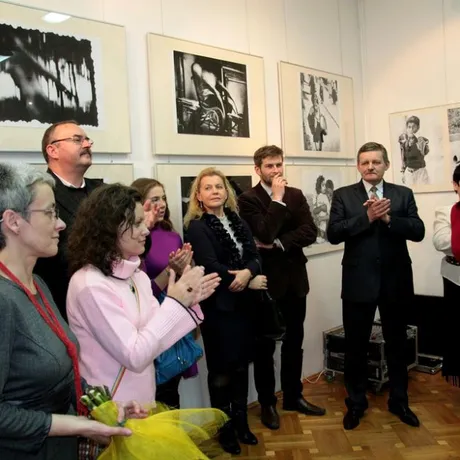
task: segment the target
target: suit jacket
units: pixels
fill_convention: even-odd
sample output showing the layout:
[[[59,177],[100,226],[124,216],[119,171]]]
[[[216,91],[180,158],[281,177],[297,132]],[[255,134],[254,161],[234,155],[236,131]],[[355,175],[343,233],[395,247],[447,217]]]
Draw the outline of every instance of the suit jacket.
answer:
[[[303,248],[315,242],[317,237],[317,229],[314,223],[308,204],[301,190],[290,187],[286,187],[283,199],[285,206],[272,200],[260,183],[238,197],[241,217],[248,223],[254,237],[264,244],[271,244],[278,238],[284,248],[260,249],[263,265],[263,272],[268,278],[268,289],[273,298],[278,299],[286,295],[288,291],[298,297],[306,296],[309,291],[309,286],[306,265],[307,259],[303,252]]]
[[[217,272],[221,278],[221,282],[213,295],[201,303],[204,309],[210,308],[214,308],[221,311],[233,311],[237,308],[243,308],[247,300],[251,298],[251,294],[247,288],[240,292],[233,292],[228,289],[235,276],[227,272],[232,269],[229,264],[230,259],[230,255],[221,242],[216,234],[207,224],[204,219],[191,221],[186,236],[186,240],[191,243],[194,253],[194,259],[197,265],[204,266],[206,274]],[[254,277],[261,273],[261,261],[250,230],[246,223],[242,220],[245,236],[251,244],[249,250],[243,252],[243,260],[245,267],[249,269]]]
[[[70,278],[68,272],[68,265],[66,251],[68,236],[75,219],[77,211],[84,198],[91,193],[94,189],[103,184],[103,179],[91,179],[85,178],[86,189],[86,193],[82,193],[81,189],[72,189],[64,185],[61,181],[52,171],[48,169],[48,173],[55,179],[56,183],[54,191],[56,202],[56,206],[59,211],[60,217],[66,224],[66,229],[60,232],[60,236],[57,255],[53,257],[38,259],[34,272],[44,279],[52,294],[55,302],[62,316],[67,320],[66,307],[66,299],[68,286]]]
[[[425,233],[424,222],[419,218],[413,193],[409,188],[385,182],[383,186],[383,196],[391,200],[390,216],[391,221],[389,226],[380,220],[370,223],[367,214],[367,208],[362,205],[368,198],[364,184],[360,182],[334,191],[327,231],[328,240],[333,244],[346,243],[342,263],[342,299],[355,302],[374,302],[383,297],[389,300],[400,301],[413,295],[413,280],[411,262],[407,247],[407,239],[416,242],[423,240]]]

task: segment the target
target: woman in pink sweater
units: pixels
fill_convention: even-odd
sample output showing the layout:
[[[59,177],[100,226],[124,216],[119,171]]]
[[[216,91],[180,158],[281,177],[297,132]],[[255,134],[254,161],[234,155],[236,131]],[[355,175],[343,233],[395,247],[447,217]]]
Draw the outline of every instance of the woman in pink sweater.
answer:
[[[149,234],[145,221],[144,211],[139,193],[133,189],[119,184],[113,184],[101,187],[93,192],[80,207],[69,238],[68,254],[72,276],[67,297],[67,310],[69,325],[80,343],[80,367],[82,376],[91,384],[103,384],[114,389],[115,382],[121,378],[116,394],[117,401],[135,399],[142,404],[152,404],[155,399],[155,383],[154,358],[196,327],[204,319],[197,303],[212,294],[220,281],[217,275],[205,276],[202,267],[188,268],[177,283],[172,270],[168,288],[168,297],[164,300],[161,310],[152,292],[150,280],[146,274],[139,269],[140,261],[139,256],[144,252],[146,239]]]

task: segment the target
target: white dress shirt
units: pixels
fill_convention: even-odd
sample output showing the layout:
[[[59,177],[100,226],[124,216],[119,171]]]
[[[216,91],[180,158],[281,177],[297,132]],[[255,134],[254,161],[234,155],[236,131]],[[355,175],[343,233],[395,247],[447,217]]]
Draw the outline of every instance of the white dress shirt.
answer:
[[[83,177],[82,184],[78,187],[77,187],[72,184],[64,179],[54,172],[53,173],[63,184],[64,185],[70,188],[74,188],[78,189],[79,188],[84,188],[86,185],[85,180]]]
[[[363,180],[363,183],[366,190],[366,193],[370,199],[372,195],[371,188],[374,187],[378,190],[375,193],[378,199],[382,199],[383,197],[383,180],[378,184],[374,186],[374,185],[367,182],[368,181]]]

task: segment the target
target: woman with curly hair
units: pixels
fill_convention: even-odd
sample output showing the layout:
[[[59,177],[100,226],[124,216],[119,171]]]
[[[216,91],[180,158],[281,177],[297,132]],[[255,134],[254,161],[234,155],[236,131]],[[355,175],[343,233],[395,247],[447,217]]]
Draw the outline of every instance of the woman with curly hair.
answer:
[[[238,440],[246,444],[257,444],[257,439],[249,429],[247,417],[248,368],[253,348],[252,309],[254,304],[250,289],[266,289],[266,277],[261,274],[261,262],[249,227],[238,215],[235,194],[227,179],[223,173],[213,168],[207,168],[200,172],[191,187],[189,206],[184,222],[187,232],[187,237],[194,249],[194,258],[196,263],[204,266],[206,273],[217,272],[222,280],[215,293],[201,304],[206,318],[201,327],[208,369],[208,385],[212,407],[222,410],[231,417],[231,421],[225,425],[220,434],[221,446],[228,452],[238,455],[241,451]]]
[[[169,273],[172,268],[178,275],[182,275],[184,268],[192,262],[192,253],[190,243],[183,244],[181,237],[174,229],[171,220],[164,187],[160,182],[152,178],[138,178],[130,185],[140,193],[145,206],[152,205],[154,217],[150,231],[151,247],[144,255],[144,268],[151,281],[152,290],[156,298],[162,303],[169,278]],[[182,375],[186,378],[194,376],[198,373],[196,362],[184,374],[180,374],[163,383],[157,383],[156,400],[163,403],[172,408],[180,408],[179,386]]]
[[[80,342],[79,360],[82,374],[90,384],[94,382],[116,389],[117,398],[123,400],[135,397],[140,403],[153,404],[155,399],[155,379],[154,358],[164,351],[197,326],[202,320],[202,312],[197,303],[212,294],[219,282],[217,274],[205,275],[202,267],[186,268],[180,280],[175,282],[175,272],[171,270],[167,291],[168,295],[160,308],[158,302],[152,293],[150,278],[138,268],[149,231],[146,225],[141,196],[135,189],[118,184],[103,185],[93,192],[80,207],[70,234],[68,247],[70,268],[72,274],[67,299],[67,313],[70,327]]]

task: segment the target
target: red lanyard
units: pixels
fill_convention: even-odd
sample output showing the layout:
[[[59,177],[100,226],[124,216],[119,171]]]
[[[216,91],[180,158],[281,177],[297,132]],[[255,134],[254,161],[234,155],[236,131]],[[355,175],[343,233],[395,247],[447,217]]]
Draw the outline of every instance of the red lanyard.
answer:
[[[34,279],[34,285],[46,309],[46,313],[36,298],[26,286],[0,261],[0,271],[2,271],[15,283],[23,290],[38,312],[49,327],[56,334],[66,347],[68,354],[72,361],[72,365],[74,373],[76,393],[77,403],[77,410],[79,414],[84,414],[87,412],[82,404],[81,405],[80,399],[83,394],[79,369],[78,364],[78,353],[76,345],[70,340],[56,316],[48,301]]]

